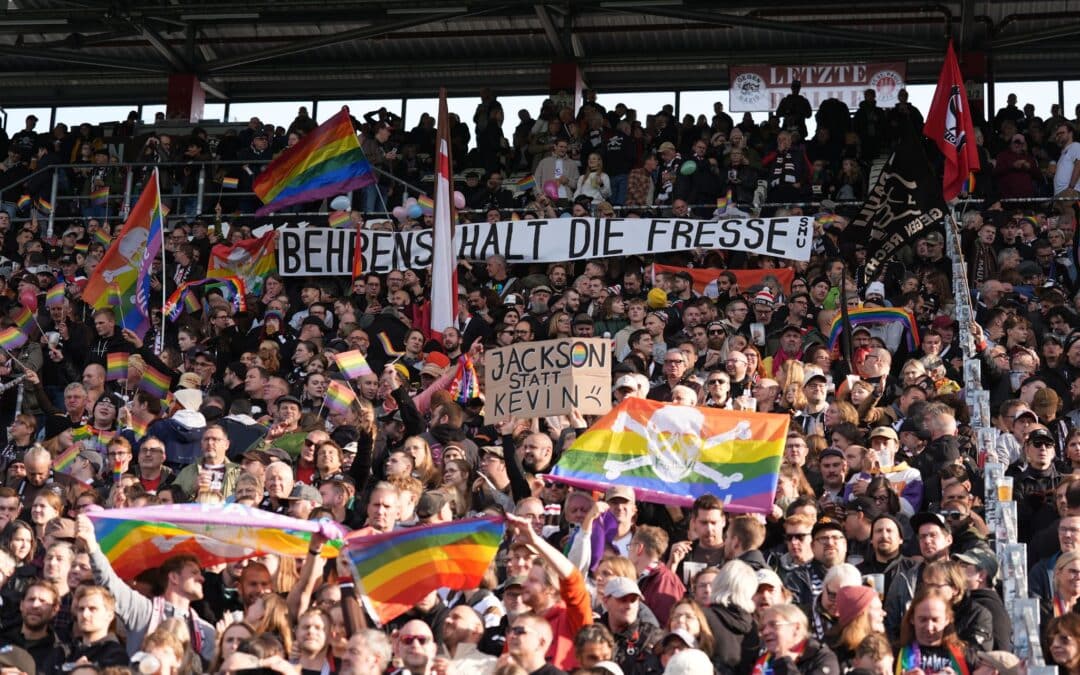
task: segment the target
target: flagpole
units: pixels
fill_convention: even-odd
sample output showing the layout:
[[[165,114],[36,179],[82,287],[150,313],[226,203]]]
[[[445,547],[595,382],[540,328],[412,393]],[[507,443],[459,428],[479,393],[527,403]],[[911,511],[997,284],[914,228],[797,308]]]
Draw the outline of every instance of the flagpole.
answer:
[[[842,323],[841,342],[841,348],[850,373],[855,374],[852,356],[852,327],[846,302],[847,298],[846,286],[847,272],[847,264],[841,256],[842,266],[839,299]]]
[[[160,230],[161,243],[160,247],[161,257],[161,278],[160,282],[162,298],[162,310],[160,326],[155,344],[156,355],[160,355],[164,347],[164,334],[166,327],[164,312],[165,305],[167,301],[167,296],[165,280],[166,270],[165,225],[165,216],[162,212],[162,220]],[[161,210],[161,198],[159,177],[157,168],[155,168],[153,174],[153,178],[155,182],[155,189],[157,190],[159,211]]]

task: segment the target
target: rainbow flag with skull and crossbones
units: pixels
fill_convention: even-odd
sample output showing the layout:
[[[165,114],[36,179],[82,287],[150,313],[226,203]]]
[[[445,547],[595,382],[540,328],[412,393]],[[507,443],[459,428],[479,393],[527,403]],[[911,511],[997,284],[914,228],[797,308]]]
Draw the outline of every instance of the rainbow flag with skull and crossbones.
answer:
[[[689,507],[700,496],[711,493],[724,502],[726,511],[768,513],[772,506],[790,418],[786,415],[744,412],[679,405],[628,397],[577,439],[564,454],[549,476],[553,480],[586,489],[604,489],[612,484],[633,488],[639,500]]]

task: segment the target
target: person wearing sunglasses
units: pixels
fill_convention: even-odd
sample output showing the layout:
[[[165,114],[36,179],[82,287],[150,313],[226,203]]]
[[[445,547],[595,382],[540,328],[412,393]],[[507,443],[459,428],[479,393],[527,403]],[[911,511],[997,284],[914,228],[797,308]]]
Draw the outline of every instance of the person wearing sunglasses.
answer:
[[[1056,517],[1055,503],[1053,497],[1054,490],[1062,480],[1062,476],[1055,466],[1056,446],[1055,438],[1045,426],[1037,425],[1029,428],[1023,447],[1023,452],[1027,465],[1023,470],[1010,472],[1014,479],[1014,493],[1017,504],[1018,535],[1021,542],[1027,543],[1038,524],[1052,522]]]
[[[394,656],[401,661],[405,669],[414,675],[429,675],[433,670],[437,646],[431,628],[421,620],[411,620],[404,624],[400,629],[394,641]]]

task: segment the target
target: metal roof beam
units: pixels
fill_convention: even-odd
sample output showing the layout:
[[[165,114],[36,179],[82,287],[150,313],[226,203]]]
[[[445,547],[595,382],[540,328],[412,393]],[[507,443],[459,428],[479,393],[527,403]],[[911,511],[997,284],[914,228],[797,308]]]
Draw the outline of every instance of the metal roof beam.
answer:
[[[880,33],[871,33],[846,29],[834,29],[819,25],[759,19],[737,15],[712,13],[704,11],[681,9],[677,7],[651,6],[646,5],[635,8],[635,11],[650,15],[724,26],[738,26],[770,31],[784,32],[823,37],[850,42],[873,44],[892,47],[912,48],[937,52],[943,47],[937,44],[924,44],[908,38]]]
[[[205,64],[204,71],[217,72],[253,63],[291,56],[341,43],[374,38],[385,34],[451,18],[456,15],[455,13],[436,13],[394,21],[386,22],[358,29],[340,32],[323,38],[310,40],[304,39],[293,44],[229,58],[221,59]]]
[[[191,72],[191,65],[177,53],[172,48],[157,32],[145,25],[141,25],[133,24],[143,38],[160,54],[166,59],[175,71],[180,72]]]
[[[1073,23],[1048,29],[998,37],[991,42],[992,49],[998,49],[1014,47],[1036,43],[1057,40],[1064,37],[1069,37],[1080,33],[1080,23]]]
[[[44,49],[33,47],[24,47],[20,48],[0,45],[0,55],[18,58],[34,59],[62,63],[66,65],[77,64],[117,70],[161,74],[167,72],[161,65],[143,63],[135,59],[127,60],[96,56],[80,52]]]
[[[535,4],[534,9],[535,13],[543,29],[549,43],[557,58],[561,60],[566,60],[570,51],[567,47],[555,26],[553,21],[546,7],[541,4]]]

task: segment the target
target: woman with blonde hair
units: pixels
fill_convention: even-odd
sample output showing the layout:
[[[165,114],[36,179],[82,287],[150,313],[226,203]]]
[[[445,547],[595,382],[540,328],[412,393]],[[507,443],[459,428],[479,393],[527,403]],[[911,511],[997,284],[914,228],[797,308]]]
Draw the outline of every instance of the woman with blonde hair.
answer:
[[[685,631],[695,638],[697,644],[697,648],[711,655],[715,645],[715,640],[707,619],[704,608],[697,601],[690,597],[683,597],[671,607],[667,630],[672,631],[680,629]]]
[[[275,375],[280,374],[281,365],[280,352],[280,346],[275,340],[264,340],[259,343],[258,355],[263,365],[270,373]]]
[[[455,458],[446,459],[444,455],[443,481],[442,488],[453,493],[453,511],[456,518],[462,518],[472,510],[472,496],[471,487],[477,476],[470,465],[465,459]]]
[[[413,475],[428,489],[433,489],[441,483],[442,476],[439,470],[435,465],[430,446],[422,436],[412,436],[405,439],[402,448],[412,457],[414,466]]]
[[[551,316],[548,323],[548,337],[552,339],[565,338],[571,337],[572,325],[572,318],[568,312],[561,310],[557,310]]]

